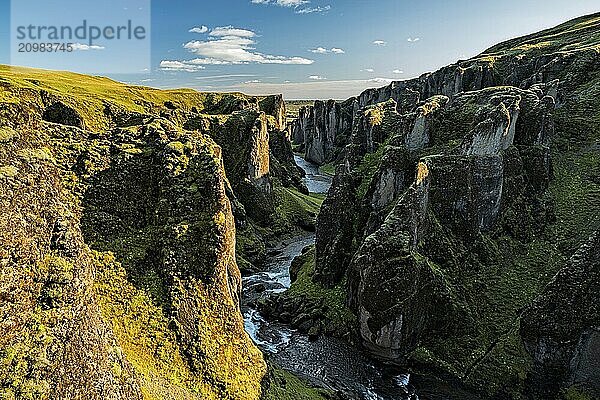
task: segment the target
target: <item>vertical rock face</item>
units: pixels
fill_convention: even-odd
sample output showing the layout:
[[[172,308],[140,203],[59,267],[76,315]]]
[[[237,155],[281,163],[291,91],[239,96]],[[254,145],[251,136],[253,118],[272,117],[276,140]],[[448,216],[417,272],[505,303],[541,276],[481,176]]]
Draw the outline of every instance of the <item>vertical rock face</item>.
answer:
[[[320,165],[335,160],[339,153],[340,144],[346,141],[352,127],[352,120],[357,107],[356,99],[352,99],[342,103],[339,103],[332,100],[325,102],[321,101],[317,101],[313,107],[305,107],[300,110],[298,118],[292,126],[292,136],[294,144],[303,144],[305,153],[305,159]]]
[[[225,172],[228,163],[234,177],[260,193],[269,190],[269,153],[268,116],[254,108],[232,114],[231,126],[216,124],[215,138],[234,125],[240,129],[229,131],[238,144],[228,150],[240,152],[229,156],[206,134],[181,129],[177,124],[153,114],[155,105],[129,114],[117,105],[97,104],[106,120],[93,121],[77,105],[81,99],[52,95],[67,104],[59,116],[46,114],[46,99],[34,88],[24,87],[9,73],[3,81],[3,96],[18,96],[19,102],[2,103],[0,110],[0,267],[0,316],[0,398],[104,398],[137,399],[149,396],[158,398],[259,399],[266,366],[260,353],[244,331],[239,305],[241,279],[235,256],[235,228],[229,196],[233,193]],[[172,98],[155,107],[181,123],[190,119],[181,98],[171,92]],[[87,127],[112,125],[111,130],[83,130],[72,122],[75,112]],[[87,110],[94,111],[95,104],[90,99]]]
[[[74,205],[76,200],[61,182],[62,171],[47,160],[52,155],[37,143],[37,137],[30,131],[16,127],[13,138],[3,140],[0,150],[0,184],[3,188],[0,192],[0,229],[2,273],[0,277],[0,313],[2,317],[0,347],[0,393],[7,398],[117,398],[142,399],[142,394],[133,368],[123,353],[109,321],[102,319],[94,292],[95,266],[93,258],[83,240],[79,226],[80,215]]]
[[[597,264],[597,233],[565,264],[582,242],[599,229],[600,200],[597,181],[598,157],[598,76],[600,56],[587,46],[598,46],[599,14],[568,22],[557,28],[496,46],[482,55],[410,81],[395,82],[385,88],[368,90],[356,98],[358,106],[334,181],[318,220],[314,280],[331,287],[347,282],[347,300],[357,317],[356,329],[363,346],[379,358],[427,372],[435,370],[487,398],[554,398],[560,393],[597,395],[598,365]],[[551,276],[564,267],[547,287]]]
[[[260,221],[272,213],[272,202],[269,198],[272,186],[270,172],[271,162],[270,158],[268,117],[256,107],[226,115],[213,116],[207,115],[201,115],[188,120],[184,127],[188,129],[196,130],[210,136],[214,140],[223,147],[223,156],[224,162],[232,188],[232,193],[240,203],[235,207],[234,212],[238,226],[243,226],[246,222],[247,215]]]
[[[546,32],[562,39],[544,41],[551,55],[516,44],[499,45],[482,55],[410,81],[396,82],[385,88],[368,90],[357,97],[350,137],[336,150],[344,156],[318,220],[314,280],[332,287],[347,282],[347,300],[357,317],[356,330],[365,348],[381,359],[428,370],[437,369],[486,397],[517,398],[524,393],[547,399],[570,387],[595,394],[596,386],[598,323],[592,303],[593,272],[585,276],[562,272],[541,296],[542,289],[571,255],[572,242],[581,243],[582,237],[597,229],[598,198],[596,182],[597,152],[597,132],[596,103],[590,93],[596,93],[600,57],[586,48],[576,48],[581,38],[573,32],[578,29],[597,34],[597,16]],[[297,122],[296,140],[305,140],[308,124]],[[580,304],[591,309],[591,314],[573,312]],[[593,262],[582,260],[581,269],[589,269]],[[569,309],[574,316],[553,318]],[[546,33],[522,41],[541,41]],[[595,46],[597,42],[593,35],[584,40]],[[594,254],[589,244],[585,254]],[[533,307],[522,315],[536,297]]]
[[[405,348],[416,346],[417,340],[425,326],[439,288],[435,281],[435,275],[426,263],[411,254],[423,233],[429,200],[429,172],[426,164],[419,164],[419,179],[404,193],[379,229],[374,233],[366,238],[351,263],[349,268],[349,300],[351,307],[355,309],[358,317],[360,334],[364,344],[374,354],[385,359],[396,359],[402,356]],[[413,301],[413,299],[429,299],[429,301]],[[399,304],[403,304],[402,310],[398,310]]]
[[[476,91],[487,88],[506,85],[526,89],[542,90],[557,102],[559,79],[569,67],[569,63],[578,63],[577,69],[592,71],[598,68],[600,61],[598,54],[592,51],[558,54],[542,54],[533,59],[517,55],[510,57],[496,54],[511,43],[507,42],[492,48],[475,58],[458,62],[431,73],[427,73],[410,80],[393,82],[385,87],[367,90],[356,97],[347,100],[340,105],[344,118],[331,119],[329,116],[334,108],[329,102],[316,101],[314,105],[303,110],[298,119],[292,124],[293,140],[296,145],[304,144],[312,150],[306,153],[307,159],[319,164],[333,161],[348,143],[349,138],[348,134],[352,129],[354,119],[361,108],[393,99],[398,105],[398,111],[402,113],[410,111],[420,102],[440,94],[452,98],[461,93]],[[324,138],[338,138],[332,141]],[[323,112],[324,106],[327,111]]]
[[[263,99],[259,101],[260,110],[273,117],[275,122],[275,128],[280,131],[287,129],[286,115],[286,111],[285,102],[282,95],[271,95],[273,96],[268,96]]]
[[[338,169],[339,178],[335,179],[329,196],[325,201],[318,220],[317,239],[317,277],[325,284],[336,284],[332,276],[342,277],[350,256],[358,248],[350,240],[337,240],[346,235],[361,240],[383,221],[390,207],[413,181],[415,168],[420,157],[441,151],[475,157],[464,157],[462,161],[448,161],[438,180],[470,177],[466,185],[477,185],[472,195],[470,191],[461,199],[463,187],[456,189],[456,204],[450,208],[456,214],[467,213],[471,219],[460,226],[470,232],[493,229],[501,204],[504,176],[504,162],[500,154],[516,142],[530,146],[538,145],[537,141],[528,139],[530,130],[535,130],[544,136],[550,135],[553,127],[546,121],[551,108],[539,105],[553,102],[545,97],[540,98],[534,92],[510,88],[500,88],[461,94],[451,100],[445,96],[434,96],[403,115],[397,112],[397,104],[392,100],[365,108],[356,117],[350,143],[346,148],[345,166]],[[521,109],[525,113],[526,123],[518,125]],[[350,207],[350,212],[339,215],[339,209]],[[473,207],[480,208],[478,212],[467,209],[467,202]],[[547,117],[535,115],[532,110],[538,111]],[[454,221],[454,215],[449,210],[448,217]],[[541,178],[549,176],[549,169]],[[350,221],[344,221],[346,214]],[[347,254],[340,258],[338,254]]]
[[[269,133],[267,129],[266,114],[260,114],[256,121],[251,133],[250,141],[251,145],[248,164],[248,175],[251,183],[264,192],[269,193],[271,189],[269,178],[269,170],[270,166],[269,153]]]
[[[521,320],[521,333],[527,350],[533,358],[533,368],[530,376],[532,391],[536,398],[547,398],[552,396],[562,387],[574,386],[587,389],[600,396],[600,308],[597,296],[600,291],[600,235],[597,231],[573,256],[551,281],[524,314]]]

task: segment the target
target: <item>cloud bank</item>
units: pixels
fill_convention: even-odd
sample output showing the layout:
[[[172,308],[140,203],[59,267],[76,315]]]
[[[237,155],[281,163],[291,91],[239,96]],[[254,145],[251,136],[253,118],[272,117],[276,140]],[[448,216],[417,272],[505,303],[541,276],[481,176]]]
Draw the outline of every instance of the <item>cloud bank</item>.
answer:
[[[257,43],[255,39],[257,35],[254,31],[228,26],[216,27],[209,32],[207,40],[195,40],[187,42],[182,46],[187,50],[198,57],[191,60],[163,60],[160,66],[161,70],[193,72],[204,68],[203,65],[251,64],[251,63],[262,64],[305,65],[313,64],[313,60],[296,56],[292,57],[266,54],[256,51],[255,47]],[[200,27],[197,32],[201,31],[205,27]]]

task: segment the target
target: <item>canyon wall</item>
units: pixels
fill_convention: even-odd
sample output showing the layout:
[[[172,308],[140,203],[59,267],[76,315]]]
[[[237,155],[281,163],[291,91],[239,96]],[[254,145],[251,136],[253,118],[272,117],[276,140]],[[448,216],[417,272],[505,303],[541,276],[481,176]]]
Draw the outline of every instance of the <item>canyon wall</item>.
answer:
[[[241,277],[236,260],[236,225],[243,231],[254,223],[256,197],[268,199],[263,209],[272,216],[281,194],[301,183],[290,146],[279,145],[276,158],[269,149],[271,140],[283,136],[285,109],[281,96],[256,98],[239,95],[204,94],[186,90],[162,91],[125,85],[103,78],[0,66],[0,260],[1,334],[0,345],[0,398],[134,398],[259,399],[267,364],[244,330],[240,309]],[[77,94],[65,90],[76,80]]]
[[[547,398],[560,395],[597,394],[595,363],[599,357],[595,334],[599,321],[593,308],[580,315],[579,306],[594,301],[592,265],[600,263],[593,244],[599,228],[600,202],[598,187],[600,113],[596,97],[600,90],[599,15],[582,17],[552,29],[497,45],[476,57],[408,81],[394,82],[384,88],[368,90],[344,103],[320,102],[302,111],[292,128],[293,138],[312,162],[337,164],[335,179],[318,217],[316,247],[312,260],[312,281],[327,290],[346,287],[346,302],[355,315],[356,340],[374,356],[424,374],[434,373],[485,398]],[[353,113],[351,125],[337,117]],[[559,315],[570,312],[577,316],[563,319]]]

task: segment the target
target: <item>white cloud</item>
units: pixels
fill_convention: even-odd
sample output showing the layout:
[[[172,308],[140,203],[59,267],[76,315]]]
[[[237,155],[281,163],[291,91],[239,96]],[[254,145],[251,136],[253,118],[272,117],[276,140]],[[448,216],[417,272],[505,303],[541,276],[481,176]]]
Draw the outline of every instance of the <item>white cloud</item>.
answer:
[[[332,48],[329,50],[323,47],[317,47],[317,48],[309,50],[310,52],[318,54],[324,54],[328,53],[339,54],[345,54],[345,52],[343,49],[339,48]]]
[[[310,3],[310,1],[308,0],[276,0],[274,3],[280,6],[289,7],[296,7],[301,5]]]
[[[309,50],[313,53],[320,54],[324,54],[328,52],[327,49],[326,49],[322,47],[318,47],[315,49],[314,49]]]
[[[186,64],[203,65],[250,64],[248,63],[267,64],[285,64],[308,65],[315,61],[301,57],[291,57],[265,54],[255,51],[255,42],[256,33],[250,30],[237,28],[230,26],[214,28],[209,34],[210,38],[207,40],[196,40],[185,43],[183,48],[200,57],[193,60],[185,61]]]
[[[419,37],[411,38],[410,37],[406,39],[408,40],[406,41],[411,42],[417,42],[421,40]]]
[[[215,80],[232,78],[245,77],[254,77],[257,75],[249,74],[225,74],[223,75],[200,76],[195,78],[196,79],[213,79]]]
[[[326,80],[326,78],[322,76],[318,75],[313,75],[309,76],[309,79],[314,80]]]
[[[404,71],[397,69],[396,69],[392,71],[392,73],[397,74],[403,74],[404,72]]]
[[[283,7],[297,7],[306,4],[310,3],[310,1],[308,0],[251,0],[251,3],[256,4],[266,4],[275,5]]]
[[[194,60],[188,61],[166,60],[160,61],[160,69],[164,71],[176,71],[191,72],[195,72],[200,70],[205,69],[205,67],[194,62]]]
[[[259,80],[250,80],[243,83],[246,84],[254,84],[261,83],[261,81]]]
[[[73,50],[78,51],[100,50],[104,50],[106,48],[103,46],[96,45],[92,45],[77,43],[73,43],[72,46]]]
[[[295,12],[297,14],[303,14],[320,13],[324,13],[330,10],[331,10],[331,5],[326,5],[328,6],[320,7],[322,6],[314,7],[308,7],[300,9],[296,9]]]
[[[374,71],[374,69],[372,68],[367,68],[363,70],[361,70],[362,73],[362,71],[370,73],[373,73]]]
[[[305,5],[310,4],[310,0],[251,0],[251,4],[273,5],[282,7],[293,8],[296,14],[300,14],[323,13],[329,11],[332,7],[329,5],[323,6],[309,7]]]
[[[392,82],[393,80],[394,79],[384,78],[372,78],[374,79],[370,79],[366,82],[372,83],[383,84],[388,84]]]
[[[245,29],[234,28],[233,26],[226,26],[224,27],[217,27],[212,30],[209,35],[215,37],[230,37],[247,38],[251,38],[256,36],[255,32]]]
[[[207,27],[203,25],[199,27],[190,28],[189,32],[193,33],[197,33],[202,34],[208,32],[208,27]]]
[[[383,46],[387,45],[387,42],[383,40],[377,40],[373,41],[373,44],[377,46]]]

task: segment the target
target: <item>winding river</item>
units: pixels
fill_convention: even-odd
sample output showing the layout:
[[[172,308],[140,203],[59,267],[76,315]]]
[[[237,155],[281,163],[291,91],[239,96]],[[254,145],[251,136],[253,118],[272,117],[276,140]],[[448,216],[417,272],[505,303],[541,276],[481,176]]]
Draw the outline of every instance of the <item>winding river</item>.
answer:
[[[409,383],[410,375],[401,373],[392,368],[380,365],[358,350],[341,340],[324,336],[312,341],[306,336],[281,323],[265,320],[253,305],[258,297],[287,290],[290,286],[289,268],[293,259],[300,254],[303,248],[314,243],[315,237],[314,233],[307,233],[283,243],[279,249],[271,249],[265,270],[243,278],[243,292],[242,309],[244,316],[246,330],[257,345],[269,358],[285,369],[305,378],[314,385],[332,390],[345,399],[393,400],[418,399]],[[304,181],[311,193],[326,193],[331,185],[331,177],[320,172],[318,167],[297,156],[295,161],[306,173]]]

